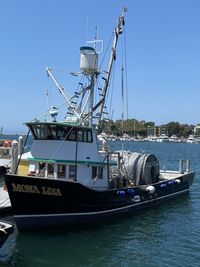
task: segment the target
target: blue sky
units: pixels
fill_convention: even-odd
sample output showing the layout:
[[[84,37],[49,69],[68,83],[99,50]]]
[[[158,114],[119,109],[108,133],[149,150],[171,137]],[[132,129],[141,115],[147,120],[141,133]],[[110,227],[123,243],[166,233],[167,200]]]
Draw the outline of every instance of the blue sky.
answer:
[[[126,24],[127,82],[129,105],[129,118],[135,118],[139,120],[153,121],[157,124],[162,124],[172,121],[178,121],[182,123],[195,124],[200,123],[200,107],[199,103],[200,93],[200,0],[105,0],[97,1],[86,0],[82,1],[52,0],[1,0],[0,5],[0,75],[1,79],[0,84],[1,99],[0,104],[0,126],[4,126],[4,133],[26,133],[26,128],[23,123],[39,116],[46,111],[46,91],[48,87],[48,80],[45,73],[45,66],[73,71],[79,71],[79,47],[85,44],[87,27],[90,40],[94,35],[94,27],[99,26],[99,38],[103,39],[106,47],[115,25],[116,18],[121,12],[122,6],[128,6],[128,11],[125,16]],[[113,96],[113,120],[121,117],[119,93]],[[72,85],[71,81],[63,80],[63,87],[68,88]],[[55,97],[59,104],[63,101],[55,89]],[[120,80],[115,85],[115,90],[120,89]]]

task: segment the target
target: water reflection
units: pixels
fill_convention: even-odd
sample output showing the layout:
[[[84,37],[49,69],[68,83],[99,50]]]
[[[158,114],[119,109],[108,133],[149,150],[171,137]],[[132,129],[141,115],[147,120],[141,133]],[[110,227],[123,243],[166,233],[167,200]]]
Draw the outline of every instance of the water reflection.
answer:
[[[16,237],[16,244],[13,257],[11,259],[13,266],[112,266],[135,266],[161,266],[156,264],[161,260],[168,262],[167,258],[170,253],[171,260],[175,260],[177,256],[177,246],[180,246],[179,242],[186,242],[191,235],[190,218],[193,211],[193,207],[189,195],[177,200],[175,206],[172,200],[167,204],[144,211],[133,216],[113,223],[101,225],[94,225],[91,227],[86,227],[53,231],[30,233],[15,233]],[[183,252],[179,251],[179,255],[187,252],[188,248],[182,244]],[[180,239],[182,233],[184,233],[185,239]],[[179,223],[183,220],[184,224]],[[161,265],[164,266],[172,266],[170,265]]]

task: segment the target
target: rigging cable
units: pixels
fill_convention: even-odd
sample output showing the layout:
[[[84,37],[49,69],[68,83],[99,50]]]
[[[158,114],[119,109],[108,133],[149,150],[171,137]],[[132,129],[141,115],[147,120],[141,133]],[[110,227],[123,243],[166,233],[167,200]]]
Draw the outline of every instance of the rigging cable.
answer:
[[[129,109],[128,96],[128,92],[127,77],[127,53],[126,49],[127,51],[126,42],[126,33],[125,24],[124,27],[124,56],[125,72],[125,82],[126,98],[126,104],[127,110],[126,109],[127,116],[127,120],[129,117],[129,113],[128,115]]]
[[[111,46],[111,42],[113,38],[113,33],[112,33],[109,41],[106,48],[104,53],[103,54],[102,60],[101,61],[99,65],[99,69],[101,69],[102,66],[106,56],[108,52],[109,47]]]
[[[113,70],[111,76],[112,74],[112,80],[111,84],[112,82],[111,92],[110,101],[110,105],[109,114],[111,114],[112,104],[113,97],[113,93],[114,89],[113,91],[114,85],[115,71],[115,62],[113,65]]]
[[[126,98],[126,120],[128,120],[128,96],[127,79],[127,63],[126,46],[126,35],[125,26],[124,24],[123,35],[124,38],[123,38],[121,43],[122,49],[121,48],[122,54],[122,64],[121,73],[122,71],[121,78],[121,88],[122,106],[122,110],[121,117],[122,123],[121,121],[122,129],[122,152],[124,148],[123,140],[124,130],[125,123],[124,125],[124,115],[125,111],[124,107],[125,101],[124,101]],[[125,78],[124,75],[124,70],[125,72]],[[125,84],[125,88],[124,86]]]

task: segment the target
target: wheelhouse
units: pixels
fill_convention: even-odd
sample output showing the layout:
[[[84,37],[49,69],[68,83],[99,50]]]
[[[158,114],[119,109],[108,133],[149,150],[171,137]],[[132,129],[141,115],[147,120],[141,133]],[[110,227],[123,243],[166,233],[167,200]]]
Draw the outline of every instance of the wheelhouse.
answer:
[[[26,124],[29,128],[35,140],[54,140],[71,141],[80,142],[91,143],[93,142],[93,138],[92,131],[90,128],[64,124],[56,123],[47,123],[42,122],[38,123],[28,123]]]
[[[26,124],[29,128],[33,137],[33,143],[30,151],[24,154],[21,159],[18,170],[18,174],[32,176],[40,178],[59,179],[79,182],[90,187],[101,189],[108,189],[108,172],[109,166],[116,165],[116,162],[110,161],[108,163],[108,156],[105,151],[99,151],[96,129],[84,126],[73,125],[63,122],[30,122]]]

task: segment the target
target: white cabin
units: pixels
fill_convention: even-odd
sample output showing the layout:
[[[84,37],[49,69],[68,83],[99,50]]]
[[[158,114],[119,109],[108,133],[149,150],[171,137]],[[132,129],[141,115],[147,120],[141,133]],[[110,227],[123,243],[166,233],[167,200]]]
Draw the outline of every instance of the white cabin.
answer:
[[[84,185],[101,190],[108,189],[108,171],[107,169],[108,165],[117,165],[114,161],[108,163],[106,153],[105,151],[99,151],[97,140],[97,135],[96,130],[88,127],[73,126],[65,123],[49,122],[35,122],[33,123],[27,123],[27,125],[31,131],[34,139],[31,151],[23,154],[20,164],[18,172],[19,175],[26,175],[56,179],[66,179],[79,182]]]

